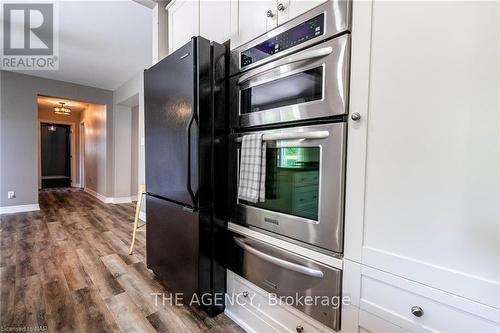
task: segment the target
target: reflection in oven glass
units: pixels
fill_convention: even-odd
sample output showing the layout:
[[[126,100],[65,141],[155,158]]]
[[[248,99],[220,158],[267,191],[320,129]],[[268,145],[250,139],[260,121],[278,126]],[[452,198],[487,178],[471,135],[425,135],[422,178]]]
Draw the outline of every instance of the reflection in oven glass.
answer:
[[[266,181],[265,202],[251,203],[243,201],[246,205],[250,205],[264,209],[283,213],[318,221],[319,184],[320,160],[320,147],[289,147],[285,148],[267,148],[266,153]]]

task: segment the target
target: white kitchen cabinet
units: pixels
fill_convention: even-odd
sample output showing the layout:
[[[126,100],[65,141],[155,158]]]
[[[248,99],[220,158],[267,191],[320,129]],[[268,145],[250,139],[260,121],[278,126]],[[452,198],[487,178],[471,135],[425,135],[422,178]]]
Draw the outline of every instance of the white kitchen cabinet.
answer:
[[[234,47],[238,46],[247,42],[277,26],[277,1],[275,0],[252,1],[246,0],[238,0],[238,9],[237,13],[238,17],[238,33],[232,41],[231,46]]]
[[[277,10],[278,16],[278,24],[280,25],[290,20],[323,3],[327,0],[278,0]]]
[[[500,120],[500,2],[361,2],[353,3],[350,113],[360,113],[360,121],[349,120],[349,130],[346,190],[345,258],[500,310],[500,171]],[[379,294],[380,302],[388,295]]]
[[[199,5],[198,1],[184,0],[175,0],[169,4],[166,8],[168,12],[168,26],[169,30],[168,34],[169,38],[169,53],[171,53],[189,41],[191,37],[199,35]]]
[[[232,6],[236,6],[238,2],[227,0],[205,1],[201,0],[199,9],[200,13],[199,15],[200,21],[200,35],[210,40],[222,44],[231,38],[232,34],[232,28],[231,20]]]
[[[449,293],[360,264],[345,259],[344,266],[343,296],[350,296],[350,305],[343,308],[342,327],[342,332],[357,332],[359,327],[374,333],[385,333],[389,331],[400,332],[478,332],[487,332],[496,333],[500,332],[500,310]]]

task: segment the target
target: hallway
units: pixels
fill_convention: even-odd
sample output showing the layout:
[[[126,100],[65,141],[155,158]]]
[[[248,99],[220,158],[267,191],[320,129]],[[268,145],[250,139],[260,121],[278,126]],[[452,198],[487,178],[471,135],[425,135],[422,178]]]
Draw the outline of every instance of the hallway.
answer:
[[[134,332],[241,332],[240,328],[224,315],[209,319],[204,313],[184,306],[161,305],[161,296],[157,305],[153,293],[162,293],[166,290],[145,264],[145,232],[139,232],[134,255],[128,255],[135,206],[131,204],[104,204],[85,192],[73,189],[42,190],[39,195],[41,211],[36,212],[2,215],[0,225],[1,234],[0,261],[1,288],[0,327],[35,327],[42,330],[45,325],[50,332],[62,331],[101,332],[121,331]]]

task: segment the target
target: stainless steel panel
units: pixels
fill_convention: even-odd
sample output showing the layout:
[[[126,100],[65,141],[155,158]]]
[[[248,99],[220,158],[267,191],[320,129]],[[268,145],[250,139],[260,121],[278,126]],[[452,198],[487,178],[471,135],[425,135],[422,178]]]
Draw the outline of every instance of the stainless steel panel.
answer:
[[[232,62],[237,65],[236,68],[237,72],[248,70],[290,54],[326,39],[330,38],[346,31],[351,31],[351,1],[345,0],[330,0],[287,22],[247,43],[240,46],[231,52]],[[271,38],[323,13],[325,14],[324,29],[324,34],[298,45],[285,50],[249,65],[241,68],[240,58],[241,52],[251,48]]]
[[[262,66],[254,69],[232,80],[232,107],[237,108],[239,117],[238,126],[243,127],[249,127],[277,123],[342,115],[348,113],[348,101],[350,46],[350,35],[347,34],[320,44],[293,55]],[[318,100],[284,106],[256,112],[242,113],[241,106],[241,91],[250,88],[291,76],[298,73],[313,69],[323,67],[322,98]]]
[[[346,123],[335,123],[262,131],[265,137],[278,139],[274,141],[267,141],[268,148],[293,147],[320,147],[320,168],[319,191],[318,221],[250,206],[242,203],[235,196],[232,203],[236,206],[230,220],[244,225],[256,227],[331,251],[341,253],[343,249],[344,190],[346,141]],[[329,135],[322,135],[323,138],[316,138],[307,133],[325,133]],[[231,156],[239,156],[238,151],[233,151]],[[237,149],[238,145],[232,144],[233,149]],[[239,173],[234,171],[233,175],[238,177]],[[238,186],[238,182],[234,180],[234,186]],[[285,139],[291,135],[294,139]],[[298,133],[303,133],[302,139]],[[238,137],[232,139],[238,142]],[[238,168],[239,160],[235,166]]]
[[[307,305],[303,302],[296,302],[293,306],[331,328],[338,331],[340,327],[340,302],[338,307],[333,306],[335,302],[340,301],[342,272],[338,270],[255,239],[237,235],[232,237],[232,251],[236,254],[237,262],[231,269],[236,273],[265,290],[276,295],[286,297],[293,297],[298,300],[301,296],[325,300],[329,298],[329,305],[318,301]]]

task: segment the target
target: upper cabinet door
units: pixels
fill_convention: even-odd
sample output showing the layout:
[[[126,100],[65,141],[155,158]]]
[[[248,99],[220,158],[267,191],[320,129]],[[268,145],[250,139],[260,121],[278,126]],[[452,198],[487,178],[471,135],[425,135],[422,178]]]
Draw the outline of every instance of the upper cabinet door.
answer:
[[[232,34],[231,27],[231,12],[232,6],[237,6],[236,2],[232,2],[228,0],[220,0],[212,1],[200,0],[200,35],[209,40],[217,42],[221,44],[230,39]]]
[[[233,48],[247,42],[277,26],[277,3],[275,0],[251,1],[240,0],[238,4],[238,20],[239,18],[238,34],[237,38],[232,39],[232,43],[231,47]]]
[[[325,0],[278,0],[277,8],[278,24],[280,25],[286,22],[291,19],[296,17],[317,6],[327,1]]]
[[[169,53],[173,52],[180,47],[190,41],[191,37],[199,35],[199,2],[190,0],[175,0],[167,7],[168,13],[169,39]]]

